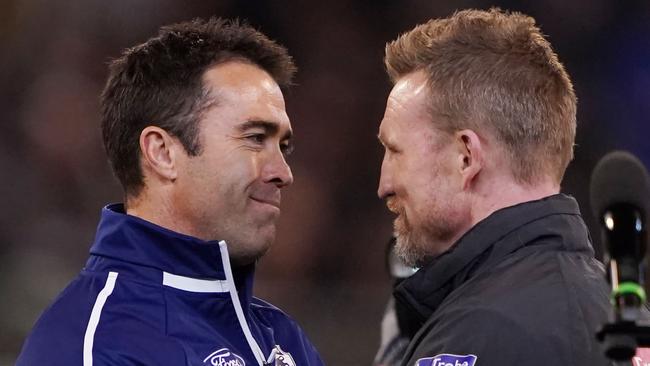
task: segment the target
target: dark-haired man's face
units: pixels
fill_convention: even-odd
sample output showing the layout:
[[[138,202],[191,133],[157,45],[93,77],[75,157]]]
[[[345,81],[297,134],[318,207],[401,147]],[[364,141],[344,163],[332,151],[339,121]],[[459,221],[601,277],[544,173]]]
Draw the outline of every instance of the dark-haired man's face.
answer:
[[[291,126],[286,111],[282,93],[275,81],[262,69],[244,62],[234,61],[218,65],[208,70],[203,77],[204,86],[210,88],[217,103],[204,114],[200,127],[200,140],[201,150],[198,156],[182,156],[173,203],[181,216],[188,221],[203,240],[226,240],[231,259],[237,264],[248,264],[263,255],[275,238],[277,220],[280,213],[281,189],[291,184],[293,180],[291,171],[285,160],[285,154],[291,146]]]

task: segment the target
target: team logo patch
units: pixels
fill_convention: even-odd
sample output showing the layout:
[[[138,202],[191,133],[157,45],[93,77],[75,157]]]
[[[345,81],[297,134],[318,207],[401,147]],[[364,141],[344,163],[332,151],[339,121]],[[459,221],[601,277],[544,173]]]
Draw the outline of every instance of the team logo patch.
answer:
[[[227,348],[222,348],[207,356],[202,362],[207,365],[218,366],[245,366],[245,362],[243,358],[237,355],[232,352]]]
[[[272,361],[274,366],[296,366],[296,364],[290,353],[282,350],[279,345],[276,345],[271,354],[267,362],[270,366]]]
[[[474,366],[478,356],[472,354],[468,355],[441,354],[440,354],[433,357],[421,358],[416,361],[415,366]]]

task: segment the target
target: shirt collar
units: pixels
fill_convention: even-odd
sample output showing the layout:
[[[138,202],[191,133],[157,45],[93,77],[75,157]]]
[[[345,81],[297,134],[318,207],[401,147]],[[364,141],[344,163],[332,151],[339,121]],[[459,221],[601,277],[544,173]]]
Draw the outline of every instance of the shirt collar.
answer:
[[[103,208],[95,240],[90,250],[91,255],[111,258],[139,265],[153,268],[177,275],[201,279],[218,279],[222,280],[226,278],[222,258],[218,241],[206,241],[170,230],[135,216],[126,214],[123,204],[112,204]],[[255,265],[232,268],[234,280],[241,296],[248,298],[252,296],[252,287],[253,274]]]

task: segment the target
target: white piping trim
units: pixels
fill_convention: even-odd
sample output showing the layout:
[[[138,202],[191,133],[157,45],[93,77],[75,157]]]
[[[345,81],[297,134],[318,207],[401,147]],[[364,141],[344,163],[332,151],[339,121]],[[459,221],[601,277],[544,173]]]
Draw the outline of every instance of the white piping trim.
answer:
[[[99,293],[94,304],[84,337],[83,358],[83,366],[93,366],[93,358],[92,354],[95,332],[99,322],[102,310],[109,296],[112,294],[118,274],[117,272],[109,272],[104,288]]]
[[[275,359],[278,351],[277,348],[273,348],[271,353],[267,359],[266,362],[267,365],[271,365],[272,363]]]
[[[227,281],[219,280],[208,280],[191,278],[164,272],[163,273],[163,285],[181,290],[200,293],[221,293],[228,292],[229,287]]]
[[[257,361],[258,365],[263,366],[264,364],[264,357],[261,349],[253,337],[245,317],[240,303],[231,268],[226,242],[222,240],[219,244],[226,280],[230,288],[229,292],[232,300],[237,317],[246,339]]]

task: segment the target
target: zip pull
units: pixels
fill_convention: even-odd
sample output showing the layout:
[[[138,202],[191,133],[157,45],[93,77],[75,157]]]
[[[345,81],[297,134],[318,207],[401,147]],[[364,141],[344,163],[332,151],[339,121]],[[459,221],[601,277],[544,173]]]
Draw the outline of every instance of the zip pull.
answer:
[[[290,353],[283,351],[279,345],[276,345],[273,349],[264,366],[296,366],[296,364],[292,357]]]

